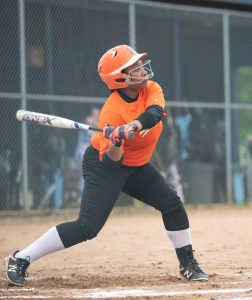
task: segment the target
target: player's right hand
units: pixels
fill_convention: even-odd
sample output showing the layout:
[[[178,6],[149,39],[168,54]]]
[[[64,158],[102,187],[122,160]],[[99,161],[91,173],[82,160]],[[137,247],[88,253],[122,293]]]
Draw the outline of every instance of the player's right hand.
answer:
[[[133,139],[134,135],[135,129],[132,125],[128,124],[130,125],[124,125],[116,127],[112,126],[105,126],[103,129],[103,136],[111,140],[113,144],[117,144],[121,142],[121,140],[125,138],[130,140]]]
[[[126,124],[128,125],[124,125],[116,127],[115,131],[117,135],[121,138],[125,138],[131,140],[134,138],[135,130],[136,132],[137,128],[135,125],[131,124]]]

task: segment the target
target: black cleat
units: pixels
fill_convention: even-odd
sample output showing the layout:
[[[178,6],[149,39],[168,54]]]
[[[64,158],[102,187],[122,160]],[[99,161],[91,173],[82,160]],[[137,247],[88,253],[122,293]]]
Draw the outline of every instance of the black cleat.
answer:
[[[180,264],[179,273],[179,277],[190,281],[206,281],[208,280],[208,276],[202,271],[196,259],[194,259],[192,247],[193,246],[189,245],[181,248],[176,248],[177,257],[178,257]]]
[[[208,277],[201,269],[198,264],[197,260],[193,259],[190,261],[185,265],[179,267],[180,277],[182,277],[182,279],[186,279],[190,281],[208,281]]]
[[[26,271],[30,264],[29,257],[28,257],[25,259],[20,258],[16,258],[15,255],[15,254],[20,251],[17,251],[5,259],[6,261],[6,269],[7,267],[6,273],[6,277],[9,282],[15,285],[21,286],[25,284],[26,282],[25,278],[28,275]]]

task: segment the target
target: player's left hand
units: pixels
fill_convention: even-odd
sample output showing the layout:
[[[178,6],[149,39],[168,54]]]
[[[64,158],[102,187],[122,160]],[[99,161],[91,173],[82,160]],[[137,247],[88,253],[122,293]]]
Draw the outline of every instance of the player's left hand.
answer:
[[[113,133],[121,139],[125,138],[126,139],[132,140],[134,137],[134,136],[136,129],[135,125],[133,126],[132,124],[129,124],[125,125],[119,126],[115,128],[115,133]]]
[[[135,130],[134,126],[130,125],[124,125],[116,127],[112,126],[105,126],[103,129],[103,134],[105,138],[107,138],[111,140],[113,144],[117,144],[117,143],[121,142],[121,140],[125,138],[130,140],[134,138],[134,134]]]
[[[118,137],[115,133],[115,131],[116,127],[112,126],[105,126],[103,129],[103,136],[111,141],[113,145],[117,146],[115,147],[120,147],[122,142],[121,138]]]

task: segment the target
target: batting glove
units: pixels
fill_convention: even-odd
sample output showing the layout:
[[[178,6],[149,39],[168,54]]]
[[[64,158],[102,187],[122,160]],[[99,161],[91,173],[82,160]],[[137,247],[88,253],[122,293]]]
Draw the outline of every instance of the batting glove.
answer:
[[[126,139],[132,140],[134,137],[135,132],[137,128],[135,127],[137,126],[130,124],[125,125],[119,126],[115,128],[114,135],[120,138],[121,139],[125,138]]]
[[[133,128],[130,130],[134,131],[137,131],[138,129],[137,125],[133,122],[133,121],[128,124],[129,125]]]
[[[105,126],[103,129],[103,136],[108,139],[110,139],[110,140],[114,146],[119,147],[120,147],[122,142],[121,138],[118,137],[115,133],[115,131],[116,127],[112,126]]]
[[[136,131],[137,127],[129,124],[128,125],[124,125],[116,127],[116,128],[113,126],[108,126],[104,127],[103,132],[104,137],[110,139],[115,146],[120,147],[121,145],[122,139],[128,139],[130,140],[134,138],[134,132]]]

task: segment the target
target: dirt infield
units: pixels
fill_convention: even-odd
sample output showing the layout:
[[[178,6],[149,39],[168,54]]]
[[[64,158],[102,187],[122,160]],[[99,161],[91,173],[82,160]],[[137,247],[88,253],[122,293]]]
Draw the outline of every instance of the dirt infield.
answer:
[[[166,235],[159,212],[136,209],[135,213],[122,214],[115,211],[110,218],[100,234],[96,239],[48,256],[34,263],[29,269],[29,280],[26,287],[10,287],[4,277],[5,273],[3,258],[16,249],[24,247],[51,227],[61,222],[68,221],[75,218],[75,214],[54,214],[49,216],[9,217],[1,215],[0,220],[0,254],[2,262],[0,268],[0,299],[77,299],[96,298],[117,299],[121,298],[128,299],[166,298],[179,300],[234,299],[252,299],[252,207],[235,207],[215,206],[211,207],[187,207],[193,234],[193,244],[197,258],[200,262],[202,267],[211,277],[208,283],[189,283],[177,279],[178,263],[173,249]]]

